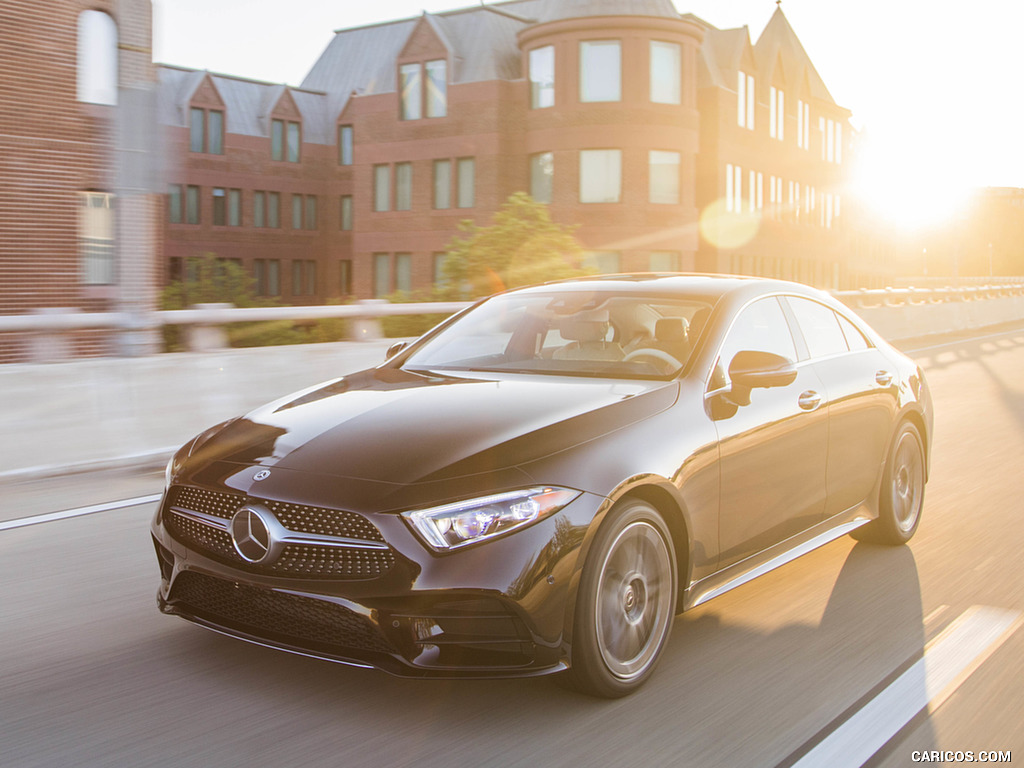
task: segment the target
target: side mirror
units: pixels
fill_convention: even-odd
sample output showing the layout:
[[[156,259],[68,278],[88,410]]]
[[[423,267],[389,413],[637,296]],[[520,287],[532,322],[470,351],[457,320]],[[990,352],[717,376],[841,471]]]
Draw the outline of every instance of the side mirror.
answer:
[[[395,356],[401,352],[408,346],[408,342],[398,342],[392,345],[387,349],[386,354],[386,359],[390,359]]]
[[[751,390],[755,388],[768,388],[786,386],[795,381],[797,373],[795,362],[785,357],[769,352],[746,350],[737,353],[729,365],[729,376],[732,386],[727,399],[739,406],[749,405]]]

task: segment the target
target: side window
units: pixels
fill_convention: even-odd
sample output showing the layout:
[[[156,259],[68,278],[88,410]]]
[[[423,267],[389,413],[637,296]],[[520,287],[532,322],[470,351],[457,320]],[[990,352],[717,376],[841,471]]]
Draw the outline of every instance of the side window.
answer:
[[[758,300],[744,309],[737,318],[722,347],[712,376],[711,389],[716,389],[725,385],[728,367],[737,352],[748,350],[770,352],[792,360],[796,360],[796,348],[785,315],[777,298],[771,297]]]
[[[812,300],[796,297],[789,297],[788,300],[807,344],[810,358],[818,358],[847,352],[849,348],[835,312],[831,309]]]
[[[837,316],[850,350],[857,351],[870,348],[871,346],[860,331],[853,323],[837,312]]]

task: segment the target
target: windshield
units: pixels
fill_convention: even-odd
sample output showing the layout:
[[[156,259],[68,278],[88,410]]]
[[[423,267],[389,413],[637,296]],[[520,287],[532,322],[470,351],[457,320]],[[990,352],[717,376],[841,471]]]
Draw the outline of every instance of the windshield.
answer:
[[[499,295],[477,306],[414,350],[401,367],[412,370],[508,371],[521,373],[629,378],[667,378],[675,375],[685,365],[710,306],[695,299],[553,291],[549,293],[515,293]]]

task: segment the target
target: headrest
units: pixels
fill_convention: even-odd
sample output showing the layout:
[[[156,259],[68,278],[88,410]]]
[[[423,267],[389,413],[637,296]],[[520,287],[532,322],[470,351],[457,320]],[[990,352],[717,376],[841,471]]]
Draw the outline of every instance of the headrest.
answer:
[[[592,320],[582,320],[574,318],[568,318],[561,321],[559,329],[563,339],[581,342],[591,342],[604,340],[608,329],[608,322]]]
[[[687,324],[684,318],[662,318],[657,320],[655,328],[655,337],[658,341],[667,342],[684,341],[687,337]]]

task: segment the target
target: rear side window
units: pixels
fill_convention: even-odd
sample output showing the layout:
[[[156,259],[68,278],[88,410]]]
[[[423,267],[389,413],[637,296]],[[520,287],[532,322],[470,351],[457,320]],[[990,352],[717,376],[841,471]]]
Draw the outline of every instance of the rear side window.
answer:
[[[804,337],[811,358],[819,358],[847,352],[849,348],[846,337],[835,312],[830,308],[811,300],[798,297],[787,297]]]
[[[839,313],[836,313],[850,350],[857,351],[870,348],[870,345],[861,332],[853,323]]]

